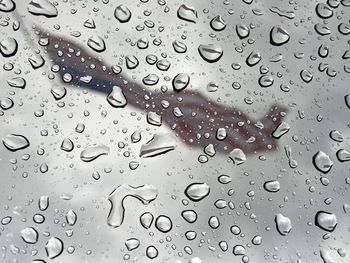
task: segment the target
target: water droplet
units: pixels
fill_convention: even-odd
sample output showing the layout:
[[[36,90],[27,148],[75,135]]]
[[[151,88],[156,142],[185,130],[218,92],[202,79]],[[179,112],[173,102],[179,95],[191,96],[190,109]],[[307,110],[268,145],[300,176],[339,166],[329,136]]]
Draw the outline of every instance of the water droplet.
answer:
[[[213,30],[217,31],[221,31],[225,29],[226,25],[226,23],[223,18],[219,15],[217,15],[217,16],[213,18],[210,22],[210,25]]]
[[[264,189],[269,192],[278,192],[280,189],[280,185],[279,181],[268,181],[264,183]]]
[[[46,244],[45,248],[47,256],[51,259],[53,259],[57,257],[63,252],[64,246],[63,242],[58,238],[56,237],[51,237]]]
[[[341,162],[345,162],[350,160],[350,153],[349,151],[344,149],[339,149],[341,150],[338,150],[336,154],[339,161]]]
[[[154,218],[153,214],[150,213],[150,212],[147,212],[143,213],[140,217],[140,222],[142,226],[146,229],[149,229],[151,226],[153,222]]]
[[[194,7],[183,4],[178,8],[177,13],[177,15],[179,18],[184,20],[190,22],[196,23],[197,16],[197,12],[195,8]]]
[[[223,51],[221,47],[217,45],[213,44],[210,44],[206,45],[200,45],[198,48],[199,53],[204,60],[210,63],[212,63],[216,62],[222,57],[223,53]]]
[[[237,34],[241,40],[242,39],[243,39],[249,36],[250,32],[250,31],[249,27],[244,24],[237,24],[236,26],[236,30]]]
[[[107,97],[107,101],[110,102],[108,103],[114,107],[125,107],[127,103],[127,101],[123,93],[122,89],[118,86],[113,86],[113,88],[111,92]]]
[[[256,65],[257,64],[258,64],[261,59],[261,56],[259,52],[252,51],[249,55],[246,60],[247,65],[251,67]]]
[[[28,4],[27,8],[30,13],[34,15],[42,15],[46,17],[55,17],[58,15],[58,11],[56,7],[50,2],[47,0],[33,0]]]
[[[176,75],[173,80],[172,83],[174,91],[179,92],[187,87],[190,81],[190,78],[188,74],[184,73],[180,73]]]
[[[174,137],[170,134],[155,134],[152,139],[147,142],[147,143],[142,145],[140,151],[140,155],[138,156],[145,158],[158,156],[159,155],[164,154],[175,149],[176,145],[176,141]]]
[[[172,44],[175,51],[175,52],[180,53],[185,53],[187,50],[187,46],[182,42],[175,40]]]
[[[94,160],[100,156],[104,155],[108,155],[110,151],[110,148],[104,145],[99,145],[95,146],[92,146],[82,151],[80,155],[81,160],[85,162],[90,162]]]
[[[242,150],[238,148],[236,148],[232,150],[229,155],[229,158],[233,161],[234,165],[239,165],[243,164],[246,160],[246,156]]]
[[[13,134],[9,134],[1,140],[6,148],[11,151],[16,151],[27,148],[30,144],[28,140],[25,136],[21,135]]]
[[[290,38],[289,33],[281,26],[275,26],[271,29],[270,34],[270,43],[273,45],[279,46],[284,44],[288,42]]]
[[[330,18],[333,14],[333,12],[331,8],[327,5],[323,3],[318,3],[316,6],[316,12],[318,16],[324,19]]]
[[[14,3],[13,0],[2,0],[0,3],[0,11],[5,12],[9,12],[13,11],[16,7],[15,1]]]
[[[72,141],[68,138],[66,138],[62,141],[60,149],[64,151],[69,152],[73,150],[74,149],[74,145]]]
[[[315,225],[324,230],[330,232],[334,231],[334,230],[336,227],[337,223],[337,219],[335,214],[323,211],[318,211],[315,216]]]
[[[157,257],[158,255],[158,250],[153,246],[149,246],[148,248],[147,246],[146,253],[147,257],[151,259],[153,259]]]
[[[210,192],[210,188],[208,184],[204,183],[193,183],[188,186],[187,187],[184,192],[187,197],[192,201],[197,202],[208,196]]]
[[[0,42],[0,53],[5,57],[10,57],[16,54],[18,48],[18,44],[15,38],[8,37],[6,38]]]
[[[73,210],[69,210],[66,214],[66,220],[68,224],[68,225],[72,226],[76,223],[77,219],[77,215],[76,214]]]
[[[97,52],[101,52],[105,51],[106,48],[104,40],[99,36],[95,35],[93,36],[92,36],[88,39],[87,44],[90,48]]]
[[[136,187],[130,186],[132,185],[122,184],[117,187],[109,196],[108,199],[111,204],[111,208],[107,220],[108,225],[115,228],[120,226],[123,222],[124,218],[125,208],[123,202],[126,197],[132,197],[136,198],[146,205],[150,203],[151,201],[155,200],[158,195],[158,190],[154,186],[150,185],[144,185]]]
[[[118,19],[119,22],[124,23],[128,22],[131,18],[131,13],[129,9],[125,6],[122,4],[118,6],[117,6],[114,12],[114,15],[116,19]]]
[[[138,239],[134,238],[129,238],[131,239],[126,240],[125,245],[127,247],[128,251],[131,251],[138,248],[140,244],[140,241]]]
[[[273,132],[272,135],[275,139],[279,139],[280,138],[290,130],[290,127],[288,123],[287,122],[283,122],[279,124]]]
[[[333,163],[329,156],[325,153],[321,151],[318,151],[313,157],[313,162],[316,169],[323,173],[328,173],[331,169],[333,165]]]
[[[181,214],[184,219],[189,223],[194,223],[197,219],[197,213],[193,210],[183,210]]]
[[[292,228],[291,221],[288,217],[286,217],[279,213],[279,214],[276,215],[275,218],[276,227],[279,233],[284,236],[288,235]]]
[[[38,233],[35,229],[31,227],[27,227],[21,231],[21,236],[24,241],[29,244],[33,244],[37,243],[38,239]]]
[[[158,230],[164,233],[165,233],[169,232],[172,228],[172,222],[170,218],[166,216],[162,215],[158,217],[155,222],[155,225]]]

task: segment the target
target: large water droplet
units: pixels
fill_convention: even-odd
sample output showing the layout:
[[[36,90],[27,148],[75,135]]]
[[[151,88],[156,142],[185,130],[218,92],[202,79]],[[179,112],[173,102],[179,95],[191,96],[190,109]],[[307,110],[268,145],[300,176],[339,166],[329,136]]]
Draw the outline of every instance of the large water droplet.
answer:
[[[50,2],[47,0],[33,0],[28,4],[27,8],[30,13],[36,15],[42,15],[46,17],[54,17],[58,15],[58,11],[56,7]]]
[[[131,13],[129,9],[125,6],[122,4],[118,6],[117,6],[114,12],[114,15],[116,19],[118,19],[119,22],[124,23],[128,22],[131,18]]]
[[[150,140],[145,144],[141,146],[140,153],[140,157],[146,158],[151,157],[157,156],[164,153],[174,150],[176,146],[176,141],[174,137],[170,134],[155,134],[151,140]]]
[[[276,215],[275,218],[276,227],[279,233],[284,236],[288,235],[292,228],[291,221],[288,217],[286,217],[279,213],[279,214]]]
[[[187,87],[190,81],[190,78],[188,74],[184,73],[180,73],[176,75],[173,80],[172,83],[174,91],[179,92]]]
[[[331,169],[333,165],[333,163],[329,156],[325,153],[321,151],[318,151],[313,157],[313,161],[315,168],[323,173],[328,173]]]
[[[222,57],[223,53],[223,51],[221,47],[217,45],[213,44],[209,44],[207,45],[200,45],[198,48],[199,53],[204,60],[210,63],[216,62]]]
[[[9,37],[6,38],[0,42],[0,53],[5,57],[9,57],[15,55],[17,51],[18,45],[16,39]]]
[[[21,231],[21,236],[24,241],[29,244],[33,244],[37,243],[38,239],[38,233],[35,229],[31,227],[27,227]]]
[[[170,218],[166,216],[162,215],[158,217],[155,222],[155,225],[158,230],[164,233],[165,233],[169,232],[172,228],[172,222]]]
[[[56,237],[51,237],[46,244],[45,248],[47,256],[51,259],[53,259],[57,257],[63,252],[64,246],[63,242],[58,238]]]
[[[104,155],[108,155],[110,151],[110,149],[108,146],[102,145],[98,145],[96,146],[92,146],[82,151],[80,155],[81,160],[85,162],[90,162],[94,160],[100,156]]]
[[[275,26],[271,29],[270,34],[270,43],[277,46],[282,45],[288,42],[290,38],[289,33],[281,26]]]
[[[22,135],[13,134],[9,134],[1,140],[6,148],[11,151],[17,151],[28,147],[30,144],[27,138]]]
[[[88,39],[87,44],[90,48],[97,52],[101,52],[105,51],[106,48],[104,40],[99,36],[95,35],[93,36],[92,36]]]
[[[122,89],[118,86],[113,86],[113,88],[111,92],[107,97],[107,101],[114,107],[125,107],[127,103],[127,101],[123,93]]]
[[[318,211],[315,216],[315,225],[324,230],[330,232],[334,231],[335,228],[337,224],[337,219],[335,214],[323,211]]]
[[[107,224],[115,228],[120,226],[123,222],[124,218],[125,208],[123,203],[125,198],[129,196],[129,197],[133,197],[139,199],[144,205],[148,204],[152,201],[155,200],[158,195],[158,190],[154,186],[150,185],[144,185],[136,187],[130,185],[124,184],[119,186],[109,195],[108,199],[111,204],[111,208],[107,220]]]
[[[197,12],[195,8],[194,7],[183,4],[178,8],[177,12],[177,16],[181,19],[191,22],[196,23],[197,16]]]
[[[197,202],[208,196],[210,192],[210,188],[208,184],[204,183],[193,183],[188,186],[187,187],[184,192],[187,197],[192,201]]]

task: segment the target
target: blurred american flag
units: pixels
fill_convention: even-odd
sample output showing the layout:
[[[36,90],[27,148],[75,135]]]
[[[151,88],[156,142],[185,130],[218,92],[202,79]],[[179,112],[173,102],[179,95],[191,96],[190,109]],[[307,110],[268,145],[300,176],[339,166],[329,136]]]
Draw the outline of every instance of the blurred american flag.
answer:
[[[143,112],[155,112],[162,117],[162,123],[169,127],[187,146],[204,148],[211,143],[214,147],[215,151],[227,154],[235,148],[239,148],[246,154],[253,154],[277,149],[278,144],[271,134],[282,121],[283,115],[287,111],[283,106],[273,105],[259,121],[253,121],[239,109],[232,105],[225,105],[219,104],[199,93],[188,88],[178,92],[165,91],[167,92],[153,91],[139,83],[130,79],[122,73],[116,75],[107,63],[95,52],[91,50],[84,44],[80,44],[66,36],[62,36],[37,28],[37,37],[49,39],[49,43],[45,48],[49,59],[51,63],[60,67],[59,74],[62,78],[65,73],[71,74],[73,78],[69,85],[84,88],[107,95],[112,91],[112,86],[120,86],[127,100],[127,107],[133,107]],[[218,128],[224,128],[227,136],[222,140],[217,139],[216,135]],[[175,108],[179,108],[184,116],[176,117],[173,112]],[[160,103],[165,100],[169,103],[169,107],[165,108]],[[87,75],[90,81],[82,81]]]

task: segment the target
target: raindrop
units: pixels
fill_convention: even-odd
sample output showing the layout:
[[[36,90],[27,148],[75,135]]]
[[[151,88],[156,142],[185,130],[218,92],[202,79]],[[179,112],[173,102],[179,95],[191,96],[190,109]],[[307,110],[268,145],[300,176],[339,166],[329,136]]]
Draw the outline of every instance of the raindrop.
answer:
[[[188,186],[187,187],[184,192],[187,197],[192,201],[197,202],[208,196],[210,192],[210,188],[208,184],[204,183],[193,183]]]
[[[270,43],[273,45],[279,46],[284,44],[288,42],[290,38],[289,33],[281,26],[275,26],[271,29],[270,34]]]
[[[101,52],[105,51],[106,48],[104,40],[99,36],[95,35],[93,36],[92,36],[88,39],[87,44],[90,48],[97,52]]]
[[[110,149],[108,146],[102,145],[95,145],[97,146],[92,146],[82,151],[80,155],[81,160],[85,162],[90,162],[103,155],[108,155],[110,151]]]
[[[217,45],[213,44],[209,44],[207,45],[200,45],[198,48],[199,53],[204,60],[210,63],[216,62],[222,57],[223,53],[223,51],[221,47]]]
[[[188,74],[184,73],[179,73],[174,77],[172,82],[173,88],[175,92],[179,92],[186,88],[188,85],[190,81],[190,78]]]
[[[164,233],[165,233],[169,232],[172,228],[172,222],[170,218],[166,216],[162,215],[158,217],[155,222],[155,227],[160,231]]]
[[[217,31],[221,31],[225,29],[226,25],[226,23],[223,18],[219,15],[217,15],[217,16],[213,18],[210,22],[210,25],[213,30]]]
[[[27,8],[30,13],[36,15],[42,15],[46,17],[55,17],[58,15],[58,11],[56,7],[50,2],[47,0],[33,0],[28,4]]]
[[[279,233],[284,236],[288,235],[292,228],[291,221],[288,217],[286,217],[279,213],[279,214],[276,215],[275,218],[276,227]]]
[[[16,39],[9,37],[7,38],[6,38],[0,42],[0,53],[5,57],[10,57],[16,54],[18,48],[18,44],[16,40]]]
[[[178,18],[182,19],[186,21],[196,23],[197,16],[197,12],[194,7],[183,4],[178,8],[177,13]]]
[[[125,6],[122,4],[118,6],[117,6],[114,12],[114,15],[117,20],[122,23],[124,23],[128,22],[131,18],[131,13],[129,9]]]
[[[59,256],[63,251],[64,247],[63,243],[59,238],[55,237],[51,237],[46,244],[45,248],[47,256],[51,259],[53,259]]]
[[[333,163],[329,156],[325,153],[321,151],[318,151],[313,157],[313,162],[316,169],[323,173],[328,173],[331,169],[333,165]]]
[[[147,142],[147,143],[142,145],[141,147],[139,156],[144,158],[153,157],[163,154],[164,154],[175,149],[176,145],[176,141],[174,137],[170,134],[155,134],[152,139]]]
[[[334,230],[336,227],[337,223],[337,219],[335,215],[335,214],[323,211],[318,211],[315,216],[315,225],[324,230],[330,232],[334,231]]]
[[[30,144],[27,138],[22,135],[13,134],[9,134],[1,140],[6,148],[11,151],[17,151],[28,147]]]
[[[243,164],[246,160],[246,156],[242,150],[238,148],[236,148],[232,150],[229,155],[229,158],[233,161],[234,165],[238,165],[236,166]]]
[[[114,107],[125,107],[127,103],[127,101],[123,93],[122,89],[118,86],[113,86],[111,93],[107,96],[107,101],[110,102],[108,103]]]

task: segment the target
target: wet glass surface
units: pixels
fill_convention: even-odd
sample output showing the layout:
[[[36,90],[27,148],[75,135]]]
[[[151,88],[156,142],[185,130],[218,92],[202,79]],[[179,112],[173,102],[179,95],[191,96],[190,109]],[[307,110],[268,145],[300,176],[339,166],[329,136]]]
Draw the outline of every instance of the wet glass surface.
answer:
[[[255,1],[251,0],[225,1],[193,0],[189,1],[141,0],[134,1],[88,0],[0,0],[0,139],[0,166],[1,170],[0,199],[0,262],[107,262],[137,262],[210,263],[242,262],[341,263],[350,262],[350,117],[350,0],[308,1]]]

